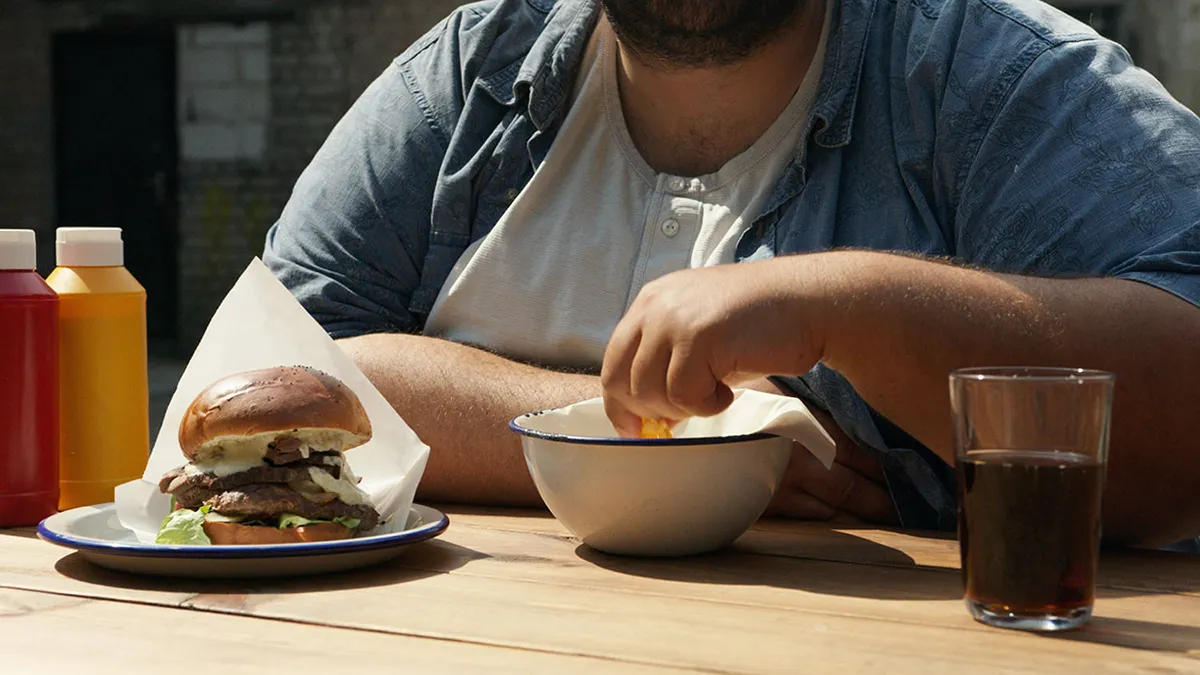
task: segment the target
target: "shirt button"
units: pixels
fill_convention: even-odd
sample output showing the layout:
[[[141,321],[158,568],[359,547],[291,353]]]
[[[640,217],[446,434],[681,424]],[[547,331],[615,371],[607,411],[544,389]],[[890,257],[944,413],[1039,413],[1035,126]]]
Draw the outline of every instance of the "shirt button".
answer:
[[[669,180],[669,188],[675,191],[680,191],[684,189],[687,185],[682,178],[675,177]]]
[[[661,225],[661,230],[664,235],[668,237],[673,237],[679,232],[679,223],[673,219],[666,219]]]
[[[514,202],[521,192],[515,188],[510,188],[505,191],[504,195],[504,199],[506,203],[511,204]]]

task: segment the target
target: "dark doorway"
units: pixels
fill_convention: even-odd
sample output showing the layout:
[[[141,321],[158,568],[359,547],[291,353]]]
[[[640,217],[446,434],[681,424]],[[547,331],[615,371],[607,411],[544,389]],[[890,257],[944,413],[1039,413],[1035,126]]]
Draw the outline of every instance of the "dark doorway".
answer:
[[[148,33],[76,33],[55,35],[53,46],[56,147],[57,225],[84,227],[123,227],[126,266],[147,290],[148,335],[152,351],[171,350],[176,336],[178,275],[177,228],[176,48],[173,30]]]

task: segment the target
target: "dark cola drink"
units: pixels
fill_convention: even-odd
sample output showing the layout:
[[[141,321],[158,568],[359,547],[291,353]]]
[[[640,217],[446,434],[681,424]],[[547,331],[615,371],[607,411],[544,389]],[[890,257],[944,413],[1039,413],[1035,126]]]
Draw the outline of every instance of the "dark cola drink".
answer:
[[[1079,626],[1089,618],[1093,603],[1100,531],[1101,496],[1104,482],[1104,465],[1093,458],[1073,453],[986,450],[969,452],[958,461],[959,531],[965,597],[973,614],[991,623],[1019,628],[1063,629]]]

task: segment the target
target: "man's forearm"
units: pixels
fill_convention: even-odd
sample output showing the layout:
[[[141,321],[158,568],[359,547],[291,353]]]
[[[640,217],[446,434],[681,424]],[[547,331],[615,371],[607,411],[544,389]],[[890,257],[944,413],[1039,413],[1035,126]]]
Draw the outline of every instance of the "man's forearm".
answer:
[[[1159,543],[1196,534],[1200,527],[1200,506],[1195,486],[1200,484],[1200,448],[1191,411],[1200,399],[1200,310],[1167,293],[1136,282],[1110,279],[1054,280],[991,274],[933,262],[884,254],[845,252],[832,283],[842,286],[831,293],[840,299],[829,315],[824,362],[845,375],[869,404],[949,461],[954,461],[947,376],[955,368],[992,365],[1065,366],[1104,369],[1117,374],[1106,510],[1106,532],[1119,540]]]
[[[513,362],[480,350],[441,340],[419,336],[392,334],[376,334],[338,341],[342,347],[432,451],[418,494],[424,500],[519,506],[542,504],[522,458],[519,438],[506,427],[514,416],[539,409],[557,407],[600,395],[598,377],[559,373]]]

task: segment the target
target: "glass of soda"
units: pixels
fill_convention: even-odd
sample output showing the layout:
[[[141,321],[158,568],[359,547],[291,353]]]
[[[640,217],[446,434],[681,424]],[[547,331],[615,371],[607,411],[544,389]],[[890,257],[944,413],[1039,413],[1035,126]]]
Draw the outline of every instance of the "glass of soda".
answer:
[[[1057,368],[977,368],[954,371],[949,378],[955,436],[958,501],[958,528],[965,599],[973,618],[991,626],[1037,631],[1077,629],[1091,619],[1101,532],[1101,504],[1109,441],[1114,375],[1103,371]]]

